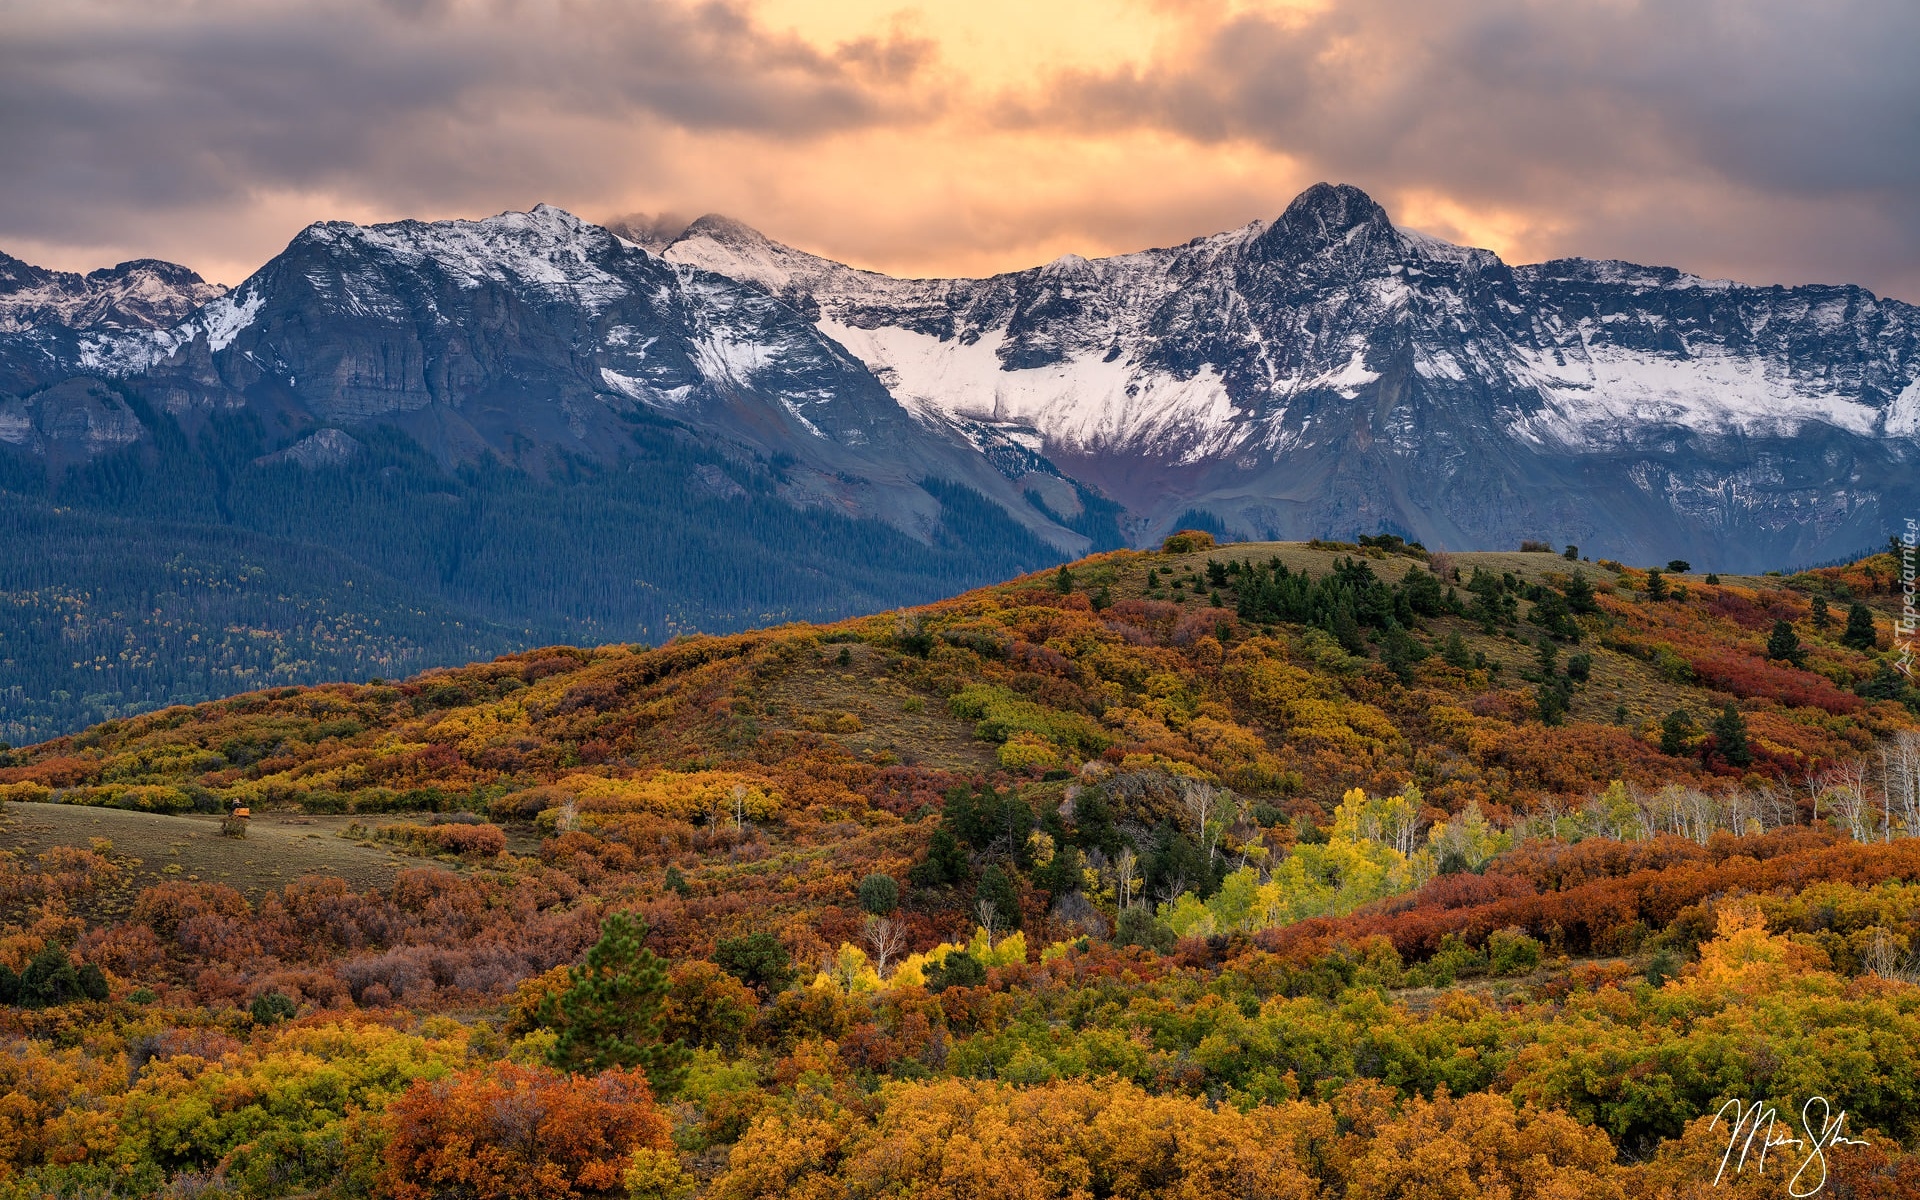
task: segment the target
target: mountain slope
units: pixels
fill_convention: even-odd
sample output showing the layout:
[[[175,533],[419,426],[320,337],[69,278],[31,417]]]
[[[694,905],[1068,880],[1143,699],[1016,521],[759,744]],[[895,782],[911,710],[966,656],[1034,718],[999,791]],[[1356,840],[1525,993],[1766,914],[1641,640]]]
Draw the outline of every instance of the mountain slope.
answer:
[[[1034,533],[1071,551],[1086,543],[1029,508],[985,459],[907,419],[862,366],[782,305],[724,278],[668,263],[556,208],[478,220],[369,226],[329,223],[312,226],[262,270],[176,328],[95,336],[82,344],[82,364],[127,380],[177,417],[245,408],[275,433],[376,423],[401,429],[446,466],[491,457],[540,473],[557,453],[610,463],[630,444],[627,423],[649,410],[763,456],[785,454],[799,465],[789,493],[801,503],[831,503],[924,537],[939,523],[938,503],[917,482],[942,477],[989,494]]]
[[[0,502],[27,537],[18,555],[70,564],[72,592],[104,627],[206,546],[247,545],[250,565],[338,613],[364,607],[300,565],[331,559],[411,593],[431,620],[397,645],[290,658],[301,682],[387,660],[411,665],[555,640],[647,639],[888,607],[1189,525],[1246,537],[1337,536],[1385,529],[1436,547],[1498,547],[1543,537],[1628,561],[1688,560],[1724,571],[1829,559],[1880,541],[1891,519],[1920,509],[1920,357],[1915,309],[1847,287],[1749,288],[1631,264],[1570,260],[1523,267],[1398,228],[1359,190],[1319,185],[1276,218],[1174,247],[975,279],[899,280],[799,252],[719,216],[640,244],[547,206],[475,221],[316,224],[230,293],[168,263],[134,262],[81,278],[0,260]],[[138,621],[126,633],[133,672],[36,648],[31,705],[0,708],[15,734],[36,736],[143,704],[200,697]],[[99,521],[119,531],[123,554],[75,554]],[[51,626],[36,617],[0,634],[29,641]],[[203,608],[202,642],[226,636]]]
[[[149,606],[145,581],[211,544],[249,546],[250,564],[306,598],[373,617],[360,598],[288,565],[343,555],[347,570],[409,589],[453,640],[403,621],[344,656],[297,654],[273,669],[296,683],[362,673],[385,658],[414,667],[555,640],[661,639],[688,628],[723,629],[917,602],[1086,549],[1082,504],[1037,507],[968,439],[904,414],[861,364],[763,291],[663,260],[558,210],[545,207],[477,222],[315,225],[231,293],[141,308],[109,300],[107,281],[17,270],[20,334],[7,344],[14,395],[0,388],[0,499],[25,537],[18,554],[71,567],[63,582],[96,624]],[[203,697],[162,636],[137,622],[126,629],[133,665],[66,659],[45,645],[17,654],[29,697],[0,703],[0,721],[17,741],[152,703]],[[127,554],[74,554],[87,526],[69,512],[125,528]],[[24,618],[0,636],[31,644],[45,623]],[[0,587],[25,598],[41,585],[16,580]]]
[[[1108,1195],[1148,1200],[1366,1196],[1709,1197],[1733,1136],[1710,1126],[1732,1092],[1744,1115],[1843,1110],[1814,1163],[1837,1197],[1911,1197],[1920,1178],[1920,972],[1909,950],[1920,937],[1920,696],[1859,695],[1889,674],[1890,555],[1792,578],[1670,580],[1539,552],[1426,556],[1403,545],[1211,544],[1188,534],[1158,553],[1114,552],[909,611],[639,647],[549,648],[391,683],[278,689],[134,717],[0,757],[0,1068],[15,1136],[0,1140],[0,1169],[19,1196],[197,1193],[342,1199],[544,1192],[751,1197]],[[1726,1196],[1779,1196],[1775,1175],[1733,1162]]]
[[[1482,548],[1546,536],[1633,561],[1681,556],[1734,570],[1831,557],[1871,542],[1920,499],[1912,466],[1920,440],[1920,310],[1849,287],[1753,288],[1622,263],[1568,260],[1512,269],[1492,255],[1394,228],[1383,210],[1356,188],[1319,185],[1298,197],[1280,218],[1175,247],[1091,261],[1068,255],[1043,267],[984,280],[894,280],[793,251],[723,218],[697,221],[664,251],[667,257],[752,282],[810,313],[914,411],[991,422],[1126,507],[1138,537],[1158,536],[1197,509],[1237,536],[1337,536],[1385,528],[1441,545]]]

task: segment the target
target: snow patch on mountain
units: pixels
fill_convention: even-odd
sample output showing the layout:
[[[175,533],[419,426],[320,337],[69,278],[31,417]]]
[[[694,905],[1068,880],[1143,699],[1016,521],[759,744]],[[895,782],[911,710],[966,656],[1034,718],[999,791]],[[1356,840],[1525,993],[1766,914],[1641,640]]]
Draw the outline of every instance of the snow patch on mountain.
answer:
[[[175,331],[153,330],[83,337],[79,343],[79,363],[86,370],[113,377],[136,374],[148,370],[167,359],[183,341]]]
[[[1920,438],[1920,376],[1916,376],[1897,397],[1886,413],[1884,434],[1889,437]]]
[[[0,334],[26,333],[54,326],[81,331],[114,332],[168,326],[180,320],[196,308],[225,294],[225,287],[207,282],[185,267],[157,260],[134,260],[83,275],[35,268],[0,254]]]
[[[1677,426],[1705,435],[1792,436],[1810,421],[1826,424],[1863,436],[1872,436],[1883,414],[1855,397],[1790,379],[1778,365],[1766,359],[1725,353],[1701,353],[1689,357],[1650,353],[1609,345],[1591,345],[1571,352],[1514,347],[1524,377],[1529,375],[1547,404],[1540,411],[1515,418],[1513,432],[1533,442],[1552,441],[1571,448],[1597,448],[1623,443],[1649,426]]]
[[[756,377],[776,363],[777,357],[772,347],[760,342],[735,338],[723,332],[716,331],[694,341],[693,347],[702,375],[710,381],[741,387],[751,387]]]
[[[211,351],[223,350],[256,319],[266,300],[258,288],[247,288],[244,293],[228,293],[206,305],[185,322],[172,329],[156,329],[94,335],[79,339],[79,364],[88,370],[111,376],[127,376],[147,371],[168,359],[175,351],[204,335]]]
[[[939,337],[894,326],[863,329],[823,317],[818,327],[872,369],[900,403],[923,414],[1029,426],[1051,445],[1085,451],[1132,446],[1175,450],[1182,461],[1195,461],[1229,451],[1237,441],[1237,411],[1216,370],[1206,364],[1188,380],[1143,368],[1124,358],[1107,361],[1095,354],[1076,354],[1054,364],[1021,370],[1004,370],[1000,356],[1007,334],[1001,329],[971,340]]]
[[[468,291],[493,283],[531,291],[576,304],[594,314],[631,292],[626,282],[595,264],[591,255],[597,251],[644,255],[646,251],[625,245],[612,234],[561,209],[542,203],[529,212],[508,212],[480,220],[409,221],[369,226],[334,221],[309,227],[304,235],[321,242],[355,242],[417,270],[432,264]]]
[[[256,288],[249,288],[237,301],[232,294],[204,307],[199,314],[199,322],[206,332],[210,349],[217,352],[226,348],[240,332],[250,326],[264,305],[264,295]]]

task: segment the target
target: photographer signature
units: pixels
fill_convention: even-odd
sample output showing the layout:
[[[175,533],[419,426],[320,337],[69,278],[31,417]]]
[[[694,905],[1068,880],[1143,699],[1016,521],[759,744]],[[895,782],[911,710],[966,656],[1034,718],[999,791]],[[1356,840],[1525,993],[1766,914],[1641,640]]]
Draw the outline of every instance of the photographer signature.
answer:
[[[1751,1154],[1756,1171],[1763,1173],[1769,1152],[1776,1147],[1804,1148],[1807,1154],[1787,1184],[1788,1195],[1798,1200],[1820,1193],[1827,1183],[1826,1150],[1840,1145],[1869,1145],[1865,1140],[1850,1138],[1844,1135],[1845,1109],[1834,1115],[1825,1097],[1808,1098],[1801,1110],[1801,1127],[1806,1137],[1791,1137],[1792,1131],[1783,1125],[1774,1106],[1731,1099],[1721,1106],[1709,1128],[1717,1127],[1732,1109],[1727,1146],[1713,1184],[1720,1185],[1736,1147],[1741,1151],[1733,1169],[1736,1175],[1746,1168]],[[1819,1127],[1816,1131],[1812,1115],[1817,1107],[1820,1114]]]

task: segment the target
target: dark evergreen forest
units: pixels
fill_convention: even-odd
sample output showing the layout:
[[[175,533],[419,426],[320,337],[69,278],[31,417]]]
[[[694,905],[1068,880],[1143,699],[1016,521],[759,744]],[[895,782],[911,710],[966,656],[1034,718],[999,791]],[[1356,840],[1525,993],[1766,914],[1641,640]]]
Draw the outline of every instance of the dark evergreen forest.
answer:
[[[923,485],[942,502],[942,526],[929,545],[881,523],[786,503],[777,493],[787,463],[725,454],[676,425],[648,418],[635,426],[636,452],[609,466],[550,456],[537,473],[490,461],[446,470],[397,429],[376,426],[351,430],[365,449],[345,466],[318,469],[261,460],[272,449],[250,415],[216,417],[192,433],[128,396],[152,434],[152,444],[60,471],[0,446],[0,740],[20,745],[116,716],[265,686],[400,675],[543,644],[662,640],[684,631],[722,632],[792,620],[817,620],[923,601],[1056,562],[1061,557],[972,490],[930,479]]]

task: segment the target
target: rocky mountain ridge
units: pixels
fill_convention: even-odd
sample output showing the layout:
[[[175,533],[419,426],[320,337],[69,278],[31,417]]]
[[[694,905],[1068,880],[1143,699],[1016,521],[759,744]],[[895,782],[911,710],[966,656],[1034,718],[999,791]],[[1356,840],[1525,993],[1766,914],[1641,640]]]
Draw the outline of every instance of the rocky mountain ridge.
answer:
[[[1395,228],[1380,207],[1356,188],[1317,185],[1276,219],[1166,249],[1092,260],[1069,255],[1041,267],[980,280],[902,280],[853,269],[783,246],[725,218],[701,218],[664,249],[664,256],[759,285],[815,319],[916,412],[988,421],[1126,507],[1142,540],[1200,514],[1238,537],[1319,536],[1385,528],[1451,547],[1509,544],[1521,536],[1550,536],[1627,558],[1689,557],[1738,568],[1828,556],[1875,540],[1886,523],[1915,505],[1910,466],[1920,440],[1920,310],[1849,286],[1752,287],[1627,263],[1572,259],[1512,268],[1493,255]]]
[[[791,504],[831,507],[886,522],[925,540],[941,522],[941,505],[918,481],[941,478],[982,493],[1061,554],[1085,550],[1089,540],[1034,509],[968,440],[905,414],[860,362],[762,290],[662,259],[550,205],[478,221],[408,222],[366,227],[335,221],[310,226],[260,272],[172,324],[76,328],[71,357],[40,364],[47,390],[0,404],[0,436],[46,453],[91,457],[140,440],[127,403],[74,379],[92,377],[121,382],[176,420],[194,426],[216,413],[246,411],[283,443],[374,424],[397,428],[447,466],[491,458],[543,473],[553,452],[611,465],[630,447],[632,422],[659,416],[703,432],[746,456],[786,458],[781,491]],[[338,453],[293,461],[339,463]],[[78,450],[56,443],[82,437]]]
[[[649,228],[645,246],[547,205],[476,221],[316,224],[230,294],[166,264],[123,264],[121,291],[12,264],[0,358],[0,440],[60,467],[143,445],[138,402],[192,427],[217,413],[246,413],[278,454],[325,430],[359,438],[370,425],[395,428],[448,468],[488,458],[542,475],[560,458],[617,463],[637,422],[666,421],[777,470],[782,500],[880,520],[925,541],[941,526],[941,504],[920,481],[938,479],[978,492],[1028,533],[1069,555],[1108,535],[1085,523],[1092,501],[1135,543],[1188,523],[1243,537],[1346,536],[1379,529],[1459,549],[1547,538],[1627,560],[1690,559],[1733,570],[1825,559],[1877,541],[1891,520],[1920,508],[1920,309],[1846,286],[1753,287],[1619,262],[1573,259],[1523,266],[1398,227],[1357,188],[1317,184],[1272,219],[1166,248],[1091,260],[1075,256],[985,279],[896,279],[796,250],[713,214],[672,235]],[[337,444],[276,459],[332,470],[353,461]]]

